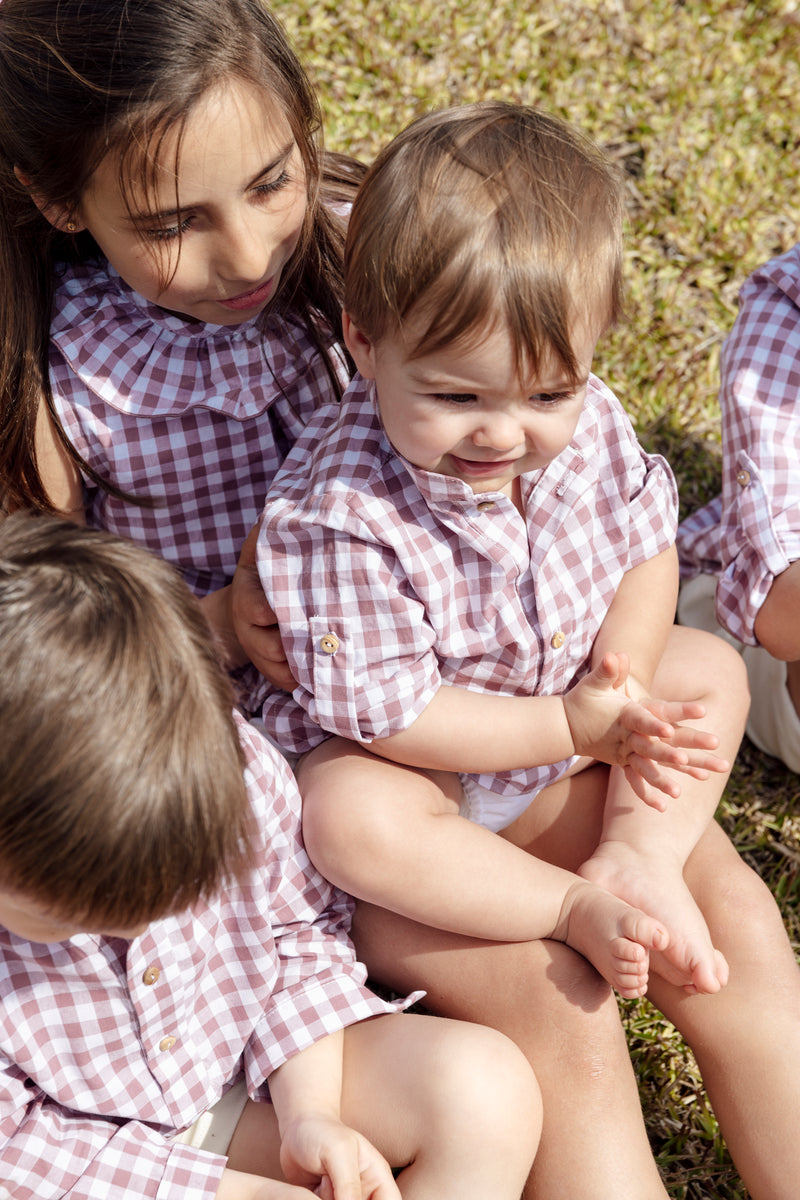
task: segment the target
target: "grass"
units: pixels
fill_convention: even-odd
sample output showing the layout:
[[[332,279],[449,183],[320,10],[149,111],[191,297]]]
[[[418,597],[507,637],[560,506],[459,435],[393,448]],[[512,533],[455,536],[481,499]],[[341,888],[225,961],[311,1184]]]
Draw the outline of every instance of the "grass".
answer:
[[[428,109],[490,97],[541,105],[577,123],[621,162],[628,177],[628,320],[600,345],[594,367],[624,401],[646,446],[667,454],[678,478],[684,514],[717,492],[719,484],[718,370],[720,346],[735,318],[737,290],[752,269],[800,239],[800,131],[795,102],[800,90],[800,4],[795,0],[748,3],[738,0],[545,0],[537,4],[507,0],[314,0],[274,0],[273,5],[320,89],[328,145],[368,159],[413,117]],[[725,1151],[692,1057],[678,1036],[642,1002],[622,1005],[651,1137],[670,1195],[679,1200],[740,1200],[745,1195]],[[720,810],[719,818],[747,860],[758,869],[778,898],[793,944],[800,942],[800,810],[797,779],[745,742]]]

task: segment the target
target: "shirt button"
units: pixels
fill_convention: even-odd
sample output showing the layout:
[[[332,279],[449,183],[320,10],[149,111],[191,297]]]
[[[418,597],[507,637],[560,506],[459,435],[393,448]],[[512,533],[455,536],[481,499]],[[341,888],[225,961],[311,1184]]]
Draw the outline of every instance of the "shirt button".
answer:
[[[146,968],[142,976],[142,981],[146,986],[154,985],[158,980],[160,976],[159,968],[152,966]]]
[[[321,637],[319,645],[323,652],[330,655],[334,654],[338,649],[340,645],[338,637],[333,633],[329,632]]]
[[[550,640],[551,647],[554,649],[560,649],[563,645],[565,641],[565,634],[559,630],[553,634]]]
[[[751,480],[750,472],[746,470],[742,470],[737,473],[736,478],[737,483],[742,487],[747,486]]]
[[[159,1043],[158,1050],[164,1051],[168,1051],[176,1044],[177,1038],[171,1035],[163,1038]]]
[[[495,507],[496,502],[493,500],[486,500],[477,503],[477,509],[482,512],[487,511]]]

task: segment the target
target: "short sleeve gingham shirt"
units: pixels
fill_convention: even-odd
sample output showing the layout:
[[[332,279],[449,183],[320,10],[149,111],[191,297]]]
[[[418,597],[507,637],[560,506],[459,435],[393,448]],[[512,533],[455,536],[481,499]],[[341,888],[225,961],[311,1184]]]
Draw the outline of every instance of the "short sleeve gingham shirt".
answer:
[[[180,915],[158,921],[132,942],[82,934],[58,944],[29,943],[0,927],[0,1196],[5,1200],[168,1200],[212,1200],[226,1159],[173,1141],[243,1075],[252,1098],[268,1098],[267,1076],[294,1054],[347,1025],[406,1005],[380,1001],[365,986],[366,970],[356,961],[348,936],[352,902],[320,877],[307,858],[301,841],[299,794],[285,762],[259,734],[237,717],[245,754],[247,787],[257,821],[256,868],[242,883]]]
[[[202,596],[230,582],[243,541],[257,519],[273,475],[314,410],[335,395],[321,355],[300,326],[276,315],[262,332],[255,319],[229,327],[204,324],[170,313],[140,297],[106,264],[79,264],[66,268],[55,297],[55,313],[51,328],[50,375],[56,409],[69,441],[97,475],[127,493],[154,501],[148,508],[116,498],[84,477],[88,523],[141,543],[178,567],[194,592]]]
[[[592,646],[624,573],[673,544],[678,497],[667,463],[643,453],[621,404],[597,378],[590,377],[585,405],[573,441],[546,469],[521,477],[526,519],[503,493],[476,494],[461,480],[417,469],[396,453],[380,427],[373,384],[357,376],[339,409],[322,411],[312,420],[272,486],[262,518],[258,548],[259,568],[266,593],[279,619],[284,647],[298,683],[292,696],[269,692],[263,717],[279,743],[300,752],[332,733],[365,743],[409,727],[443,684],[508,695],[561,694],[588,670]],[[537,791],[564,772],[566,762],[549,766],[474,777],[484,787],[503,794]]]
[[[719,576],[716,599],[718,620],[744,643],[755,645],[754,622],[775,578],[800,556],[800,483],[797,476],[800,459],[800,245],[756,270],[741,290],[739,315],[723,349],[720,401],[722,411],[723,483],[721,496],[682,523],[678,541],[684,576],[703,571]]]

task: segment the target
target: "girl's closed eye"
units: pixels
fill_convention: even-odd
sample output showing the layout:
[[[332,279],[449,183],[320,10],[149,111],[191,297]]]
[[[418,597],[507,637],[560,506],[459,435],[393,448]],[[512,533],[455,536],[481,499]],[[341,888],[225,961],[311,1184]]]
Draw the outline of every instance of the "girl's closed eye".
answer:
[[[192,225],[193,217],[190,215],[183,219],[180,223],[172,226],[161,226],[143,229],[143,234],[148,240],[161,241],[168,241],[179,237],[188,232]]]
[[[288,170],[284,169],[276,179],[258,184],[252,190],[257,194],[263,196],[271,195],[283,189],[292,181]]]
[[[468,393],[434,393],[434,399],[441,401],[458,405],[462,405],[477,400],[477,395]]]

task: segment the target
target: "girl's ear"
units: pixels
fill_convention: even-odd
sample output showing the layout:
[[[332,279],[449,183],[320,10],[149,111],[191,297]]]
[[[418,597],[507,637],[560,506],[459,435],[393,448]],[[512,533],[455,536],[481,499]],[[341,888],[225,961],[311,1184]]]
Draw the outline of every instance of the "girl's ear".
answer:
[[[33,202],[50,224],[62,232],[76,233],[86,228],[80,220],[70,206],[49,201],[31,188],[31,182],[15,165],[14,170],[16,178],[27,191]]]
[[[375,379],[375,344],[355,325],[347,312],[343,310],[342,321],[344,340],[360,374],[366,379]]]

